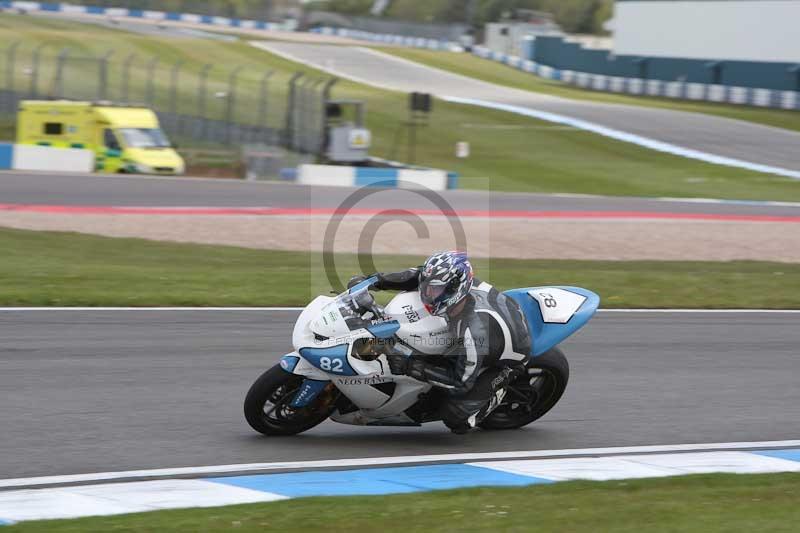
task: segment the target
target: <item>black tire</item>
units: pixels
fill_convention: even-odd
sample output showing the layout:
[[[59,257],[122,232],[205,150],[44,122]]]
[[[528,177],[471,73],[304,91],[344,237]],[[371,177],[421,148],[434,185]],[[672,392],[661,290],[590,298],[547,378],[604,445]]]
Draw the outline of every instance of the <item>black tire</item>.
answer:
[[[489,416],[480,423],[480,427],[487,429],[514,429],[522,427],[540,418],[556,405],[565,391],[569,377],[569,364],[563,352],[558,348],[553,348],[540,356],[532,357],[527,366],[528,374],[517,379],[510,386],[502,404],[495,409]],[[527,397],[528,401],[523,400]]]
[[[276,365],[262,374],[249,389],[244,402],[244,415],[250,426],[257,431],[267,436],[282,436],[299,434],[316,426],[329,417],[333,410],[338,391],[331,387],[324,389],[310,405],[299,409],[292,409],[289,405],[305,378],[284,371],[281,367]]]

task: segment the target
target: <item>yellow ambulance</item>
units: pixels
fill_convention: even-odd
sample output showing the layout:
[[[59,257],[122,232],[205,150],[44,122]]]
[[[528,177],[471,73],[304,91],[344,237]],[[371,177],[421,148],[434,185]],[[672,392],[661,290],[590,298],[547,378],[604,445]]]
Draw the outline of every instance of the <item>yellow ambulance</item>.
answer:
[[[17,120],[17,143],[61,147],[83,148],[95,151],[95,166],[97,171],[154,174],[183,174],[185,167],[184,161],[175,150],[160,127],[155,113],[150,109],[139,107],[116,106],[105,103],[78,102],[61,100],[46,101],[26,100],[20,102]]]

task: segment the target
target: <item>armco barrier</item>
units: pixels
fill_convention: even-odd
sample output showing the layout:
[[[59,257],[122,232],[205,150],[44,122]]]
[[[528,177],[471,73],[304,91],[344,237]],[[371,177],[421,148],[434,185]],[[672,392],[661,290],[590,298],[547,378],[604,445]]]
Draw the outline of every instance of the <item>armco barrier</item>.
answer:
[[[13,164],[13,153],[14,145],[7,143],[0,143],[0,169],[6,170],[7,169],[11,169]]]
[[[245,29],[274,30],[281,30],[288,29],[282,24],[251,20],[203,15],[149,10],[78,5],[62,3],[17,1],[0,0],[0,8],[28,11],[59,12],[74,14],[120,17],[144,18],[150,20],[165,20],[233,27]]]
[[[484,47],[473,47],[472,53],[481,58],[493,60],[532,74],[549,79],[562,81],[582,88],[610,92],[725,103],[795,110],[800,110],[800,92],[696,83],[676,81],[671,82],[659,80],[621,77],[558,69],[514,56],[494,52]]]
[[[296,175],[297,184],[350,187],[369,186],[406,188],[425,188],[433,190],[442,190],[453,189],[457,187],[457,174],[435,169],[417,169],[320,165],[309,165],[299,165]]]
[[[70,148],[57,148],[45,146],[29,145],[17,145],[9,143],[0,143],[0,169],[7,170],[24,170],[70,172],[94,172],[94,153],[90,150]]]
[[[726,59],[725,53],[717,57],[698,58],[673,56],[643,56],[639,54],[619,54],[609,49],[590,49],[580,43],[572,42],[562,35],[540,35],[535,38],[524,41],[524,45],[518,53],[524,58],[561,69],[594,74],[632,78],[642,78],[665,81],[682,80],[695,83],[762,88],[777,90],[800,90],[797,62],[785,60],[752,60]],[[800,2],[784,2],[798,4],[797,8],[800,13]],[[756,36],[749,36],[751,41],[757,40]],[[784,45],[786,49],[792,48]]]
[[[410,47],[437,50],[462,50],[462,47],[457,43],[450,41],[407,36],[391,34],[382,34],[346,28],[339,28],[322,27],[309,30],[313,33],[317,33],[325,35],[332,35],[359,40]]]

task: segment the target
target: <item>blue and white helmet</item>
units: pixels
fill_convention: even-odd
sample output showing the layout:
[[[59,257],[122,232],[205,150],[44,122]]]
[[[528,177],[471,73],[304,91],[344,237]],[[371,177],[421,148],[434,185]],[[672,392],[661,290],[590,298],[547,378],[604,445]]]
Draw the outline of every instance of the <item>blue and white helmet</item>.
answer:
[[[473,269],[465,252],[454,251],[436,253],[427,259],[420,274],[419,290],[422,302],[431,315],[443,316],[451,306],[458,304],[467,296],[472,287],[473,281]]]

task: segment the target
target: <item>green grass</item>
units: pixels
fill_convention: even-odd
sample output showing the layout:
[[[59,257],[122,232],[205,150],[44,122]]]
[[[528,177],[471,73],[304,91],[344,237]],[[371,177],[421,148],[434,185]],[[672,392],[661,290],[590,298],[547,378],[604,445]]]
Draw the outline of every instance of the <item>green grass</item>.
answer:
[[[573,99],[671,109],[715,115],[793,130],[800,131],[800,111],[768,109],[751,106],[689,101],[654,97],[625,95],[584,89],[558,81],[545,79],[488,59],[483,59],[468,53],[442,52],[436,51],[395,47],[382,47],[382,51],[437,68],[498,84],[539,93]]]
[[[477,186],[506,191],[560,192],[646,196],[711,197],[765,200],[800,200],[800,183],[789,179],[704,163],[649,150],[589,133],[507,113],[437,101],[429,127],[420,130],[417,163],[458,172],[463,176],[485,178]],[[243,43],[196,39],[159,38],[56,19],[5,14],[0,15],[0,42],[22,41],[17,56],[17,86],[28,81],[23,67],[30,64],[30,53],[37,44],[47,43],[42,60],[52,71],[57,51],[68,46],[74,58],[86,54],[100,55],[114,49],[109,74],[112,98],[120,93],[121,63],[131,54],[137,54],[130,100],[142,100],[146,92],[144,63],[157,53],[162,59],[156,77],[156,103],[163,107],[168,101],[169,66],[180,58],[184,62],[179,79],[179,110],[186,113],[197,112],[197,83],[200,70],[207,61],[215,64],[209,75],[209,95],[226,89],[229,70],[238,65],[247,67],[240,74],[238,117],[242,120],[254,120],[260,78],[265,71],[273,69],[270,125],[279,126],[283,119],[286,82],[295,71],[305,71],[309,77],[322,77],[326,74],[290,62]],[[364,99],[367,104],[368,125],[373,131],[372,155],[407,160],[404,134],[399,145],[394,141],[407,116],[406,95],[342,81],[335,88],[334,97]],[[68,87],[75,84],[81,90],[91,89],[89,80],[96,79],[95,67],[85,62],[71,61],[67,68]],[[473,155],[467,160],[455,158],[455,144],[459,141],[470,141]],[[216,99],[208,111],[215,117],[222,117],[222,103]],[[0,133],[10,134],[11,126],[8,117]],[[5,80],[5,69],[0,67],[0,80]],[[51,73],[40,77],[44,81],[52,78]],[[0,49],[0,64],[6,56]]]
[[[314,295],[308,287],[320,287],[319,255],[299,252],[264,251],[230,247],[168,243],[135,239],[118,239],[77,234],[0,229],[0,306],[234,306],[305,305]],[[628,262],[548,260],[476,259],[475,264],[477,274],[502,289],[541,285],[574,285],[586,287],[600,294],[603,307],[694,308],[800,308],[800,265],[759,262],[676,262],[642,261]],[[425,258],[408,256],[377,256],[376,265],[379,270],[401,269],[418,264]],[[356,255],[343,255],[335,259],[341,279],[360,271]]]
[[[605,531],[638,533],[647,532],[749,533],[754,531],[795,532],[800,521],[800,474],[711,475],[601,482],[565,482],[551,485],[505,488],[484,488],[399,495],[311,498],[214,508],[164,511],[116,516],[22,523],[5,529],[9,533],[37,533],[164,531],[286,531],[379,531],[383,532],[434,531],[594,532]]]

